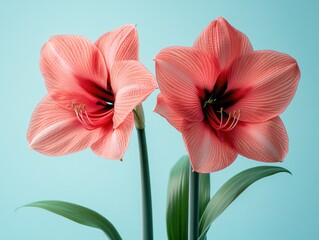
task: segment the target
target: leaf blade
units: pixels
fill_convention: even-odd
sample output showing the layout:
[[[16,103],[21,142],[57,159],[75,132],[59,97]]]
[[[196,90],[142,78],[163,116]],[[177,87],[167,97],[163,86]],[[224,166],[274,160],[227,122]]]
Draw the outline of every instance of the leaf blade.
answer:
[[[210,174],[199,174],[199,213],[199,218],[200,220],[210,200]],[[202,239],[205,240],[206,240],[206,237]]]
[[[115,227],[108,220],[98,213],[92,210],[82,206],[68,202],[52,200],[45,201],[40,201],[31,203],[24,206],[25,207],[34,207],[44,209],[78,223],[84,225],[102,230],[106,234],[110,240],[120,240],[122,239],[119,234]]]
[[[199,176],[199,215],[200,219],[202,215],[203,214],[206,207],[210,200],[210,174],[204,174],[200,173]]]
[[[270,176],[274,174],[282,172],[286,172],[292,174],[286,169],[281,167],[271,166],[260,166],[245,170],[236,175],[227,181],[216,193],[210,201],[207,206],[200,220],[200,237],[197,239],[201,240],[205,239],[208,230],[213,222],[233,201],[248,187],[255,182],[262,178]]]
[[[189,158],[186,154],[185,156],[181,157],[171,170],[169,178],[167,197],[166,223],[167,227],[167,236],[169,240],[187,240],[188,234],[188,213],[189,175],[190,169]]]

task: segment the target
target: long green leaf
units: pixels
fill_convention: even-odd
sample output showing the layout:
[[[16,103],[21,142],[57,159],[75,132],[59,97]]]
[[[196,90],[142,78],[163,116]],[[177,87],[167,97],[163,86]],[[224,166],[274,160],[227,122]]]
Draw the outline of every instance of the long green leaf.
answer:
[[[210,200],[210,174],[199,174],[199,218],[200,220]],[[206,237],[204,237],[203,240],[206,240]]]
[[[50,200],[48,201],[42,201],[31,203],[24,206],[29,207],[35,207],[44,209],[64,217],[69,219],[80,224],[88,226],[102,230],[107,236],[111,240],[122,240],[118,232],[112,224],[108,220],[98,213],[92,210],[82,206],[67,202],[61,201],[54,201]]]
[[[186,156],[181,157],[171,170],[169,179],[168,190],[167,207],[166,216],[167,232],[167,236],[169,240],[187,240],[188,234],[188,211],[189,177],[190,165],[188,156],[184,155]]]
[[[281,172],[291,173],[285,169],[280,167],[268,166],[260,166],[245,170],[230,179],[219,189],[210,201],[207,206],[200,220],[200,236],[198,239],[202,240],[205,239],[208,230],[213,222],[233,201],[248,187],[253,183],[257,181],[262,178]]]
[[[188,239],[188,219],[189,187],[189,174],[191,169],[190,164],[190,158],[186,155],[181,157],[171,170],[170,175],[168,187],[167,212],[166,214],[167,232],[168,239],[173,240],[179,240]],[[210,200],[210,174],[199,174],[199,216],[201,217],[206,207]]]
[[[199,215],[200,219],[203,213],[206,208],[206,207],[210,200],[210,174],[199,174]]]

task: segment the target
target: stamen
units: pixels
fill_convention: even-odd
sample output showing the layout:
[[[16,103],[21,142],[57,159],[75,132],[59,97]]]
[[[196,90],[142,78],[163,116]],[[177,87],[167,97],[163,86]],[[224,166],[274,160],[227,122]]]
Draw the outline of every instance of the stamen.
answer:
[[[233,113],[229,113],[228,115],[228,118],[226,122],[226,123],[223,124],[223,116],[222,112],[223,108],[221,108],[221,116],[220,125],[218,129],[221,129],[226,127],[229,122],[230,118],[231,120],[232,114]]]
[[[86,118],[87,118],[89,122],[93,125],[95,125],[91,120],[89,116],[88,115],[87,111],[85,111]]]
[[[72,101],[71,105],[73,109],[74,110],[78,120],[86,127],[89,128],[93,128],[91,127],[97,125],[93,123],[90,118],[88,114],[86,109],[86,105],[84,104],[75,105]]]
[[[225,131],[229,131],[235,128],[235,127],[238,123],[240,115],[240,110],[235,110],[234,113],[233,117],[233,121],[230,126],[226,129],[225,130]]]

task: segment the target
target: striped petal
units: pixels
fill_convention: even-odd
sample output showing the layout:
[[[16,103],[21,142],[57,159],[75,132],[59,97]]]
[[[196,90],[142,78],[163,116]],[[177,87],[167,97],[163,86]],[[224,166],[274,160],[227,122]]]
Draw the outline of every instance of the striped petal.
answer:
[[[61,107],[50,97],[46,96],[39,104],[33,113],[27,134],[27,137],[30,147],[35,150],[44,154],[55,156],[68,154],[82,150],[90,146],[101,137],[102,131],[98,129],[91,131],[86,130],[76,117],[74,112],[72,112]]]
[[[43,47],[41,51],[40,63],[40,67],[46,83],[49,92],[58,92],[62,91],[73,92],[83,92],[87,85],[93,84],[106,89],[107,80],[108,76],[104,60],[102,55],[94,43],[81,36],[65,35],[63,36],[56,36],[51,38]]]
[[[251,44],[249,40],[246,35],[236,29],[231,25],[230,25],[224,18],[220,17],[216,20],[211,22],[201,33],[195,42],[193,46],[202,50],[207,51],[214,55],[218,60],[222,70],[223,71],[227,70],[229,66],[230,66],[234,59],[252,51],[253,49]]]
[[[202,102],[206,92],[210,92],[213,88],[215,82],[219,73],[219,69],[210,55],[194,48],[180,47],[171,47],[163,50],[155,57],[156,67],[156,75],[159,87],[166,100],[170,107],[184,118],[190,121],[201,121],[204,116],[202,110]]]
[[[284,111],[292,99],[296,91],[300,76],[300,72],[296,61],[288,55],[272,51],[257,51],[246,55],[238,59],[231,68],[228,77],[228,89],[229,93],[234,92],[242,92],[245,94],[240,94],[235,100],[231,107],[227,108],[229,112],[237,110],[241,110],[240,120],[250,122],[262,122],[277,116]]]
[[[155,80],[151,74],[142,64],[137,61],[130,60],[132,61],[119,61],[114,64],[111,73],[111,83],[115,96],[114,111],[113,120],[114,128],[117,128],[126,118],[132,111],[136,106],[143,102],[156,87],[156,83]]]
[[[239,122],[233,130],[229,132],[222,133],[223,139],[240,154],[248,158],[264,162],[279,162],[283,160],[287,153],[288,149],[288,138],[286,130],[283,123],[279,117],[276,117],[272,119],[265,122],[259,123],[247,123]]]
[[[186,124],[182,132],[184,141],[188,152],[190,157],[192,167],[194,171],[201,173],[208,173],[216,171],[223,169],[231,164],[236,159],[237,155],[236,151],[231,148],[226,144],[220,141],[215,134],[211,128],[203,122],[197,122],[193,123]]]
[[[91,149],[99,156],[109,159],[118,160],[122,159],[126,150],[128,146],[134,122],[133,117],[133,113],[130,113],[122,124],[117,128],[113,130],[113,127],[108,127],[105,131],[105,135],[100,139],[92,145]]]
[[[165,99],[165,97],[160,93],[157,97],[157,102],[154,111],[162,116],[174,127],[179,131],[181,132],[184,120],[181,116],[172,109]]]
[[[111,70],[114,62],[124,60],[138,60],[138,38],[137,31],[135,25],[125,25],[113,31],[107,33],[102,36],[97,40],[96,44],[104,56],[109,71]]]

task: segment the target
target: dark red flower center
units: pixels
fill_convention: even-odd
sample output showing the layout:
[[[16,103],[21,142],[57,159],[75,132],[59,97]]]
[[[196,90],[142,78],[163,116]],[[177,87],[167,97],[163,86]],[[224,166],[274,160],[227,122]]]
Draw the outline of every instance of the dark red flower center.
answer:
[[[241,96],[238,90],[227,90],[227,81],[223,80],[224,81],[217,81],[213,91],[205,93],[205,98],[203,102],[203,110],[205,117],[205,119],[208,123],[214,130],[218,130],[229,131],[233,129],[237,124],[239,120],[240,116],[240,109],[229,111],[228,109],[232,106],[239,100]]]
[[[81,104],[76,104],[72,103],[72,107],[78,119],[87,130],[92,130],[105,125],[112,121],[114,105],[115,99],[113,91],[111,88],[104,88],[92,81],[81,81],[80,87],[82,87],[86,94]]]

